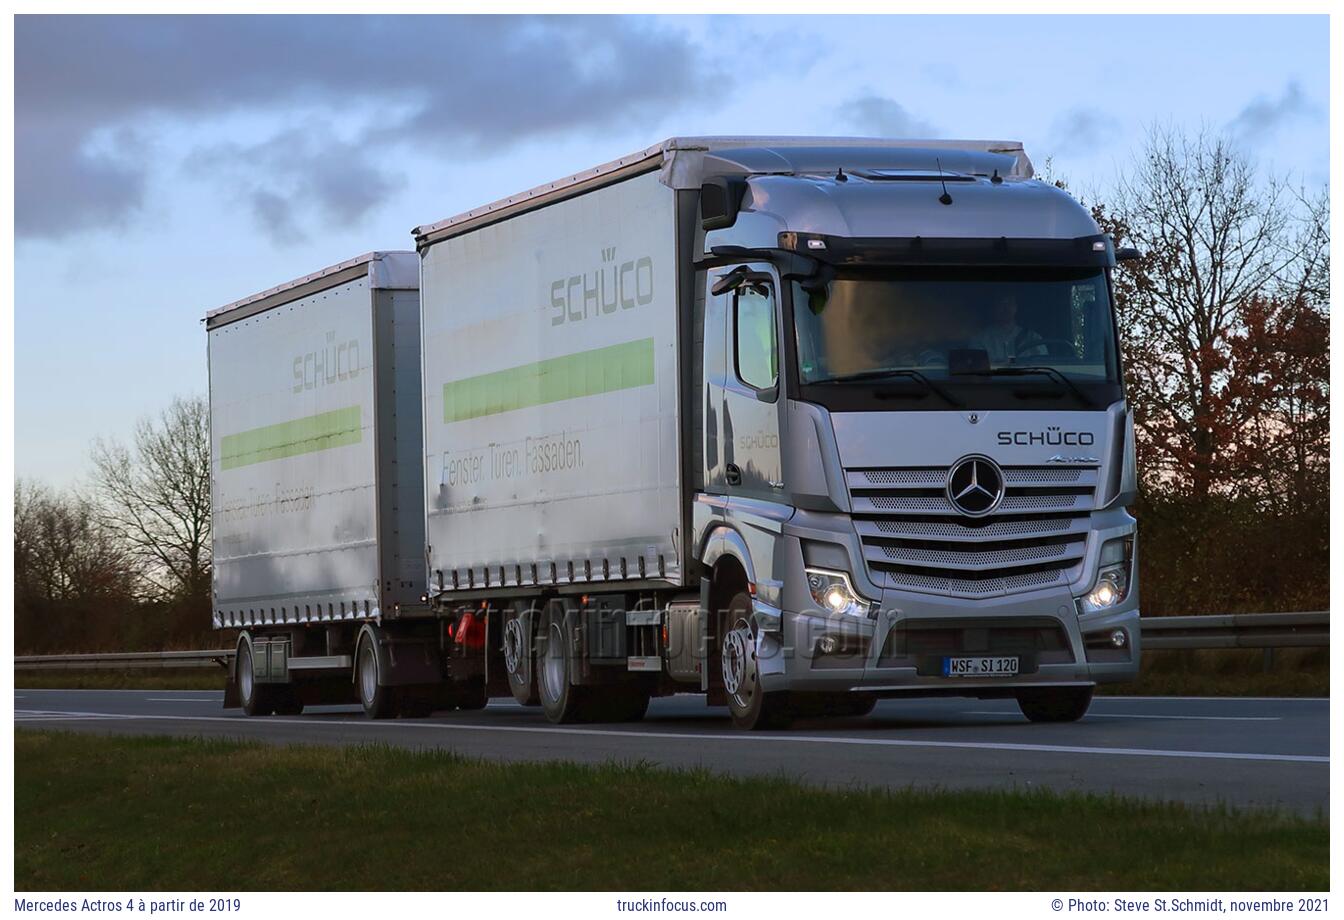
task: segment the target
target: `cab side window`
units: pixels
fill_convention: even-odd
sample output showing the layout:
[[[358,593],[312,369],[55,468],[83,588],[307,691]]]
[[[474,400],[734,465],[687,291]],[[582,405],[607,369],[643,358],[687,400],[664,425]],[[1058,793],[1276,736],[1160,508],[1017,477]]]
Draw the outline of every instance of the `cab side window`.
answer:
[[[734,322],[735,362],[738,379],[759,391],[773,388],[777,381],[777,348],[775,304],[772,288],[766,283],[750,283],[738,288],[734,296]]]

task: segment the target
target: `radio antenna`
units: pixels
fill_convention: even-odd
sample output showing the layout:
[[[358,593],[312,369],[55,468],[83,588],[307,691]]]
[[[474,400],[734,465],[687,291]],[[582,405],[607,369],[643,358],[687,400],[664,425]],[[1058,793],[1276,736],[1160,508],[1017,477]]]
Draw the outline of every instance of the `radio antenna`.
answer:
[[[942,205],[951,205],[954,201],[948,192],[940,161],[936,156],[935,161],[937,166],[939,177],[942,187],[942,193],[938,200]]]

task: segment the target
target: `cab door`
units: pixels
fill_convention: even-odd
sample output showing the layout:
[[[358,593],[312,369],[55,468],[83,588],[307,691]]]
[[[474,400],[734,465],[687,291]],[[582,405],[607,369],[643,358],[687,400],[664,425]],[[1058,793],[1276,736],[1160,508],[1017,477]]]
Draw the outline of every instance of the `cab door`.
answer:
[[[778,291],[776,278],[768,265],[754,264],[735,268],[736,284],[724,297],[727,347],[721,406],[721,447],[725,490],[728,496],[780,501],[783,488],[781,465],[779,408],[781,400]]]

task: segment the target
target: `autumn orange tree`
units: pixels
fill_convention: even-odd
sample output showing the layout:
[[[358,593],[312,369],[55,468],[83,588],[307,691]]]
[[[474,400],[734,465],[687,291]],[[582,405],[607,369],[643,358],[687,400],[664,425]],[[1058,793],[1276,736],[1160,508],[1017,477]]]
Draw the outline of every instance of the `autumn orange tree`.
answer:
[[[1118,320],[1124,347],[1128,398],[1134,409],[1139,463],[1144,488],[1138,507],[1143,526],[1146,609],[1150,612],[1198,612],[1213,608],[1266,609],[1324,605],[1327,593],[1329,402],[1328,196],[1295,192],[1280,178],[1260,174],[1252,161],[1223,137],[1156,127],[1105,203],[1094,206],[1096,218],[1119,245],[1135,246],[1143,258],[1115,272]]]

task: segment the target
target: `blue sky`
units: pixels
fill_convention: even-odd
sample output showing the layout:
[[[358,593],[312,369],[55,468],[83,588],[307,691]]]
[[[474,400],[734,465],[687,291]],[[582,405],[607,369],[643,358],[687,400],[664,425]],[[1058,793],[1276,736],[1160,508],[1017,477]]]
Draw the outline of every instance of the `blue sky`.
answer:
[[[1021,139],[1035,162],[1090,197],[1102,197],[1153,122],[1229,133],[1264,168],[1320,189],[1328,179],[1328,22],[1325,16],[974,17],[607,17],[594,19],[273,17],[181,18],[17,17],[15,35],[16,131],[15,473],[67,487],[83,479],[92,437],[126,437],[137,417],[156,412],[175,395],[206,391],[205,337],[199,320],[206,310],[370,249],[412,248],[408,230],[679,134],[847,134]]]

